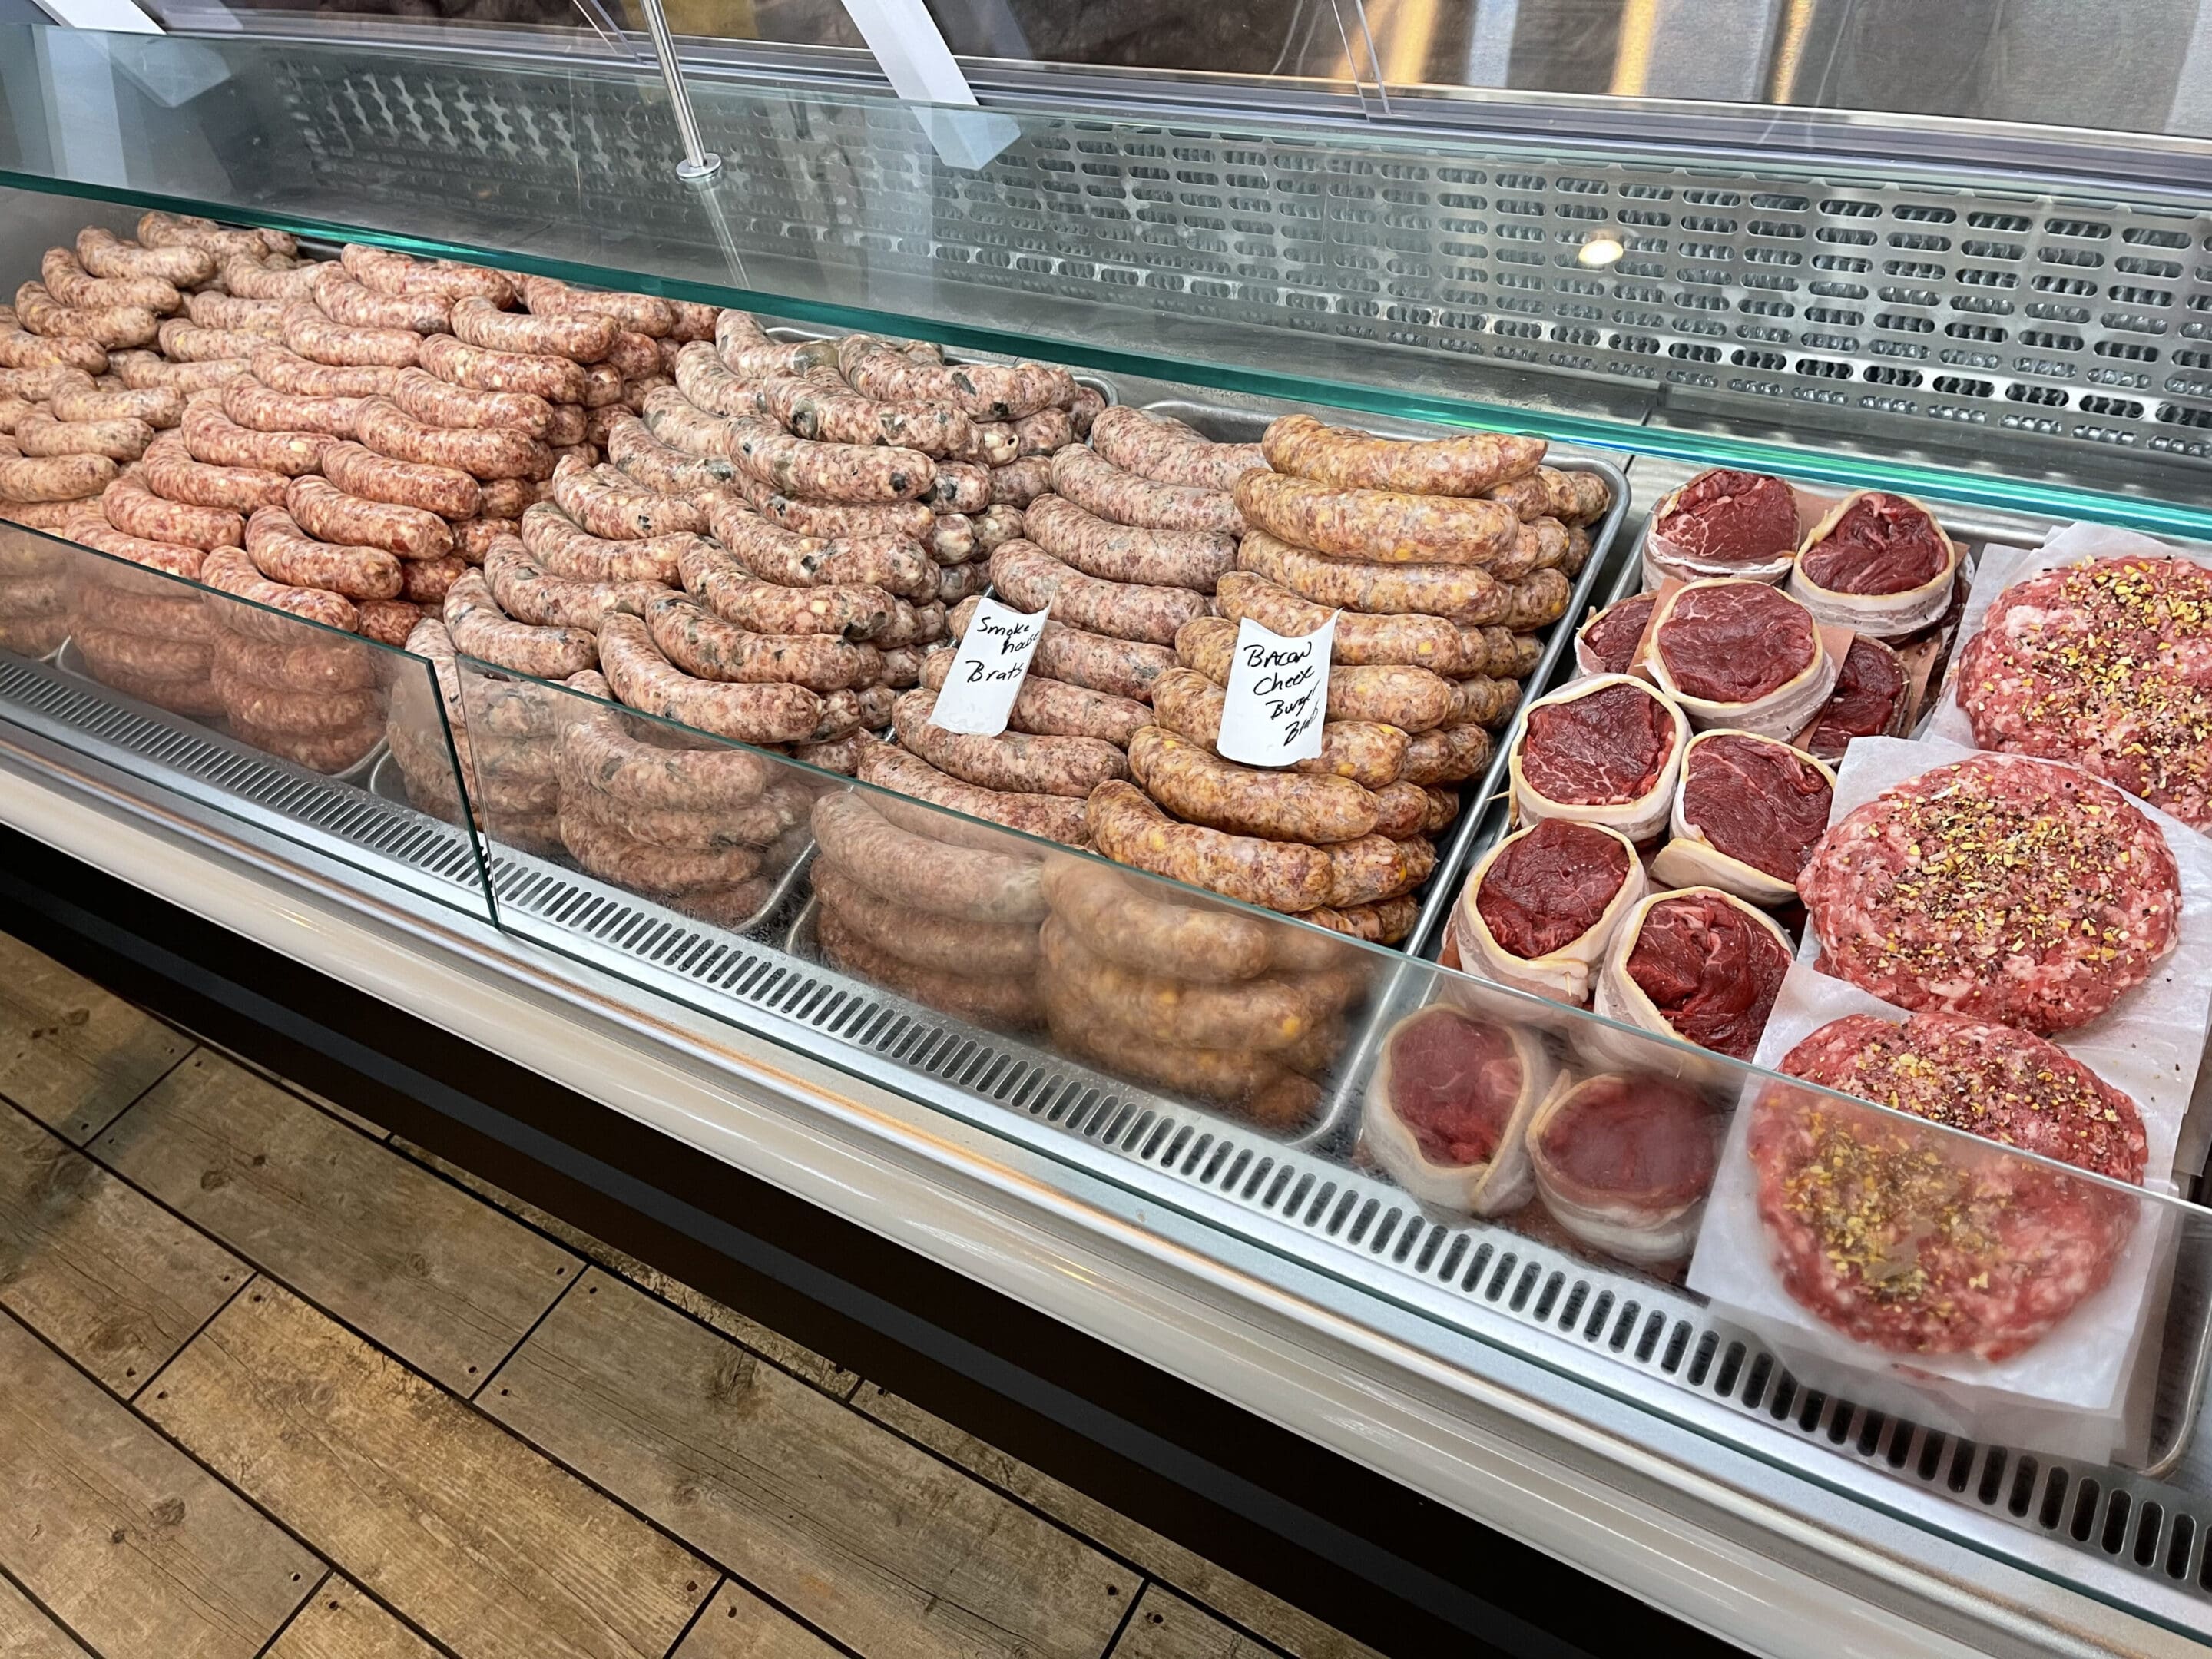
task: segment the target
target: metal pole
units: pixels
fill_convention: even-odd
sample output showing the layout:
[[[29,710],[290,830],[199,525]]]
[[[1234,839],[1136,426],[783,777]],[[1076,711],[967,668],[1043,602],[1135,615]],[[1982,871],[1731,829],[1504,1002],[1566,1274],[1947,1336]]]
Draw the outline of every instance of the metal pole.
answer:
[[[685,159],[676,165],[677,174],[690,182],[712,178],[722,166],[720,155],[706,151],[660,0],[641,0],[653,43],[671,99],[672,109],[685,152]]]

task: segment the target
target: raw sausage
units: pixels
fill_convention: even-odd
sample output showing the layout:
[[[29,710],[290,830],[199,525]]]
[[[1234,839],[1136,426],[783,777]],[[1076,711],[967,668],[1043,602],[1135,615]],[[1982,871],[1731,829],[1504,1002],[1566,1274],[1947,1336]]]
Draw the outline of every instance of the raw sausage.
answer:
[[[963,560],[975,550],[988,553],[1006,542],[1024,537],[1026,526],[1024,511],[1006,503],[995,503],[972,519],[972,549],[960,556]],[[932,549],[944,562],[958,562],[940,550]]]
[[[389,390],[384,393],[404,412],[420,422],[446,428],[509,428],[541,440],[551,438],[555,418],[553,407],[545,398],[531,392],[477,391],[446,381],[418,367],[392,371]]]
[[[214,330],[199,326],[182,318],[170,318],[161,324],[158,337],[160,351],[179,364],[250,360],[253,352],[268,343],[266,337],[242,331]]]
[[[878,588],[822,585],[794,588],[758,580],[730,553],[701,538],[690,537],[678,553],[677,563],[683,586],[725,621],[753,632],[779,635],[817,634],[854,641],[878,639],[891,627],[897,601]]]
[[[1483,672],[1490,659],[1484,646],[1482,663],[1468,665],[1468,647],[1459,630],[1445,619],[1416,615],[1370,617],[1347,611],[1339,616],[1333,640],[1332,663],[1340,665],[1411,664],[1442,673]],[[1328,622],[1332,613],[1255,574],[1238,571],[1221,578],[1216,587],[1215,608],[1223,617],[1236,620],[1249,618],[1276,633],[1296,638],[1313,632]]]
[[[950,403],[975,419],[1012,422],[1073,398],[1076,387],[1072,375],[1066,370],[1035,362],[958,364],[921,360],[871,336],[852,335],[836,343],[836,361],[848,382],[861,394],[882,402]]]
[[[309,397],[274,391],[250,375],[230,380],[222,390],[222,406],[227,416],[239,426],[261,432],[310,432],[344,438],[352,433],[355,416],[363,400],[343,397]]]
[[[1116,523],[1150,528],[1206,532],[1230,536],[1239,535],[1246,526],[1237,501],[1224,492],[1157,483],[1121,470],[1087,447],[1070,444],[1050,459],[1050,489],[1088,512]]]
[[[1056,988],[1087,1007],[1109,1012],[1114,1023],[1151,1041],[1196,1049],[1273,1052],[1300,1047],[1366,989],[1365,965],[1347,956],[1343,964],[1311,974],[1252,979],[1224,986],[1167,977],[1107,960],[1082,945],[1056,915],[1042,926],[1041,944],[1048,974]]]
[[[1340,909],[1378,902],[1408,892],[1425,879],[1437,863],[1434,846],[1420,836],[1395,841],[1376,834],[1328,849],[1332,863],[1333,876],[1328,907]]]
[[[472,568],[453,583],[445,599],[443,619],[457,651],[506,669],[542,679],[558,679],[594,666],[598,660],[598,645],[590,633],[580,629],[542,627],[511,620],[501,612],[482,573]]]
[[[297,476],[319,471],[321,453],[338,441],[327,434],[299,431],[259,432],[240,427],[222,410],[219,398],[203,396],[187,404],[179,428],[185,447],[195,460],[222,467],[240,467]]]
[[[1042,879],[1045,896],[1060,926],[1097,957],[1131,968],[1187,981],[1217,984],[1251,979],[1270,966],[1270,936],[1279,927],[1219,906],[1175,895],[1115,868],[1065,854],[1047,859]]]
[[[935,479],[924,497],[939,514],[978,513],[992,503],[988,470],[969,463],[948,460],[937,465]]]
[[[693,404],[673,386],[654,389],[645,395],[640,404],[643,422],[653,437],[677,451],[718,464],[717,483],[737,477],[730,441],[731,422]]]
[[[1472,497],[1534,471],[1547,452],[1544,440],[1486,432],[1429,441],[1397,440],[1328,426],[1310,415],[1294,414],[1278,418],[1266,429],[1261,446],[1267,463],[1278,471],[1342,489],[1380,490],[1432,496]]]
[[[241,544],[245,520],[235,511],[164,499],[140,476],[125,474],[107,486],[100,501],[110,524],[125,534],[201,549]]]
[[[420,366],[439,379],[477,391],[501,391],[530,393],[555,403],[586,404],[590,388],[584,368],[567,358],[492,350],[468,344],[448,336],[423,336],[419,349]]]
[[[1131,783],[1103,783],[1090,798],[1089,830],[1100,851],[1115,860],[1268,908],[1295,913],[1328,904],[1336,878],[1328,852],[1311,846],[1227,834],[1201,826],[1175,823]]]
[[[1012,730],[1043,736],[1097,738],[1125,749],[1136,730],[1151,722],[1152,711],[1133,699],[1060,682],[1032,673],[1025,678],[1014,699],[1008,722]],[[941,690],[957,653],[940,650],[923,657],[920,667],[920,683],[932,691]]]
[[[331,320],[350,326],[411,331],[420,335],[449,331],[449,303],[434,296],[378,294],[358,283],[337,263],[321,265],[312,295],[315,302]]]
[[[531,313],[540,317],[579,313],[605,315],[616,320],[622,329],[656,338],[669,334],[675,327],[676,313],[668,301],[655,295],[576,289],[548,277],[526,275],[520,279],[524,304]]]
[[[939,602],[948,606],[956,605],[969,598],[981,593],[989,585],[990,579],[988,563],[971,563],[942,567],[936,592]]]
[[[621,483],[611,483],[576,457],[563,458],[553,471],[554,500],[568,517],[592,534],[611,539],[635,539],[703,531],[707,526],[705,514],[692,501],[636,488],[617,472]]]
[[[396,504],[446,520],[465,520],[477,515],[483,507],[483,490],[472,477],[454,468],[392,459],[356,443],[334,443],[322,453],[322,472],[341,490],[364,500]],[[435,546],[436,538],[424,526],[428,543],[421,552],[404,546],[393,546],[394,551],[417,557],[442,556],[451,545]]]
[[[1399,780],[1408,746],[1408,734],[1398,727],[1377,722],[1328,720],[1323,724],[1321,754],[1291,764],[1292,772],[1347,778],[1370,790],[1382,790]],[[1224,690],[1204,674],[1179,665],[1160,675],[1152,687],[1152,710],[1160,726],[1212,750],[1216,744],[1226,698]]]
[[[1404,781],[1426,787],[1461,783],[1475,775],[1489,764],[1496,748],[1492,734],[1480,725],[1463,723],[1444,726],[1413,736],[1408,745],[1402,774]]]
[[[312,298],[321,265],[315,261],[295,265],[272,265],[257,258],[234,255],[223,262],[219,276],[225,289],[232,295],[252,300],[288,301]]]
[[[71,540],[148,569],[198,580],[203,575],[206,556],[198,550],[137,537],[112,529],[91,502],[79,502],[76,512],[58,526]],[[118,583],[127,573],[112,570],[100,573],[102,581]],[[164,585],[158,589],[164,592],[173,591]]]
[[[1177,665],[1172,648],[1110,637],[1056,622],[1047,621],[1031,662],[1030,673],[1140,702],[1148,700],[1158,677]],[[976,603],[964,600],[947,621],[955,637],[963,634]]]
[[[957,457],[974,443],[973,424],[965,414],[948,404],[878,402],[852,391],[832,368],[822,367],[802,377],[780,376],[761,383],[757,398],[772,416],[799,436],[823,441],[905,447],[936,458]]]
[[[291,646],[258,645],[227,630],[218,629],[212,635],[214,665],[239,680],[280,690],[327,693],[371,690],[378,684],[378,665],[372,649],[358,641],[318,639]],[[349,718],[341,723],[349,724],[359,715],[349,708]]]
[[[990,923],[957,918],[886,900],[826,857],[817,863],[811,875],[816,897],[824,910],[835,914],[859,939],[918,968],[966,977],[1028,973],[1039,961],[1037,930],[1033,923]]]
[[[1519,519],[1509,507],[1492,501],[1369,489],[1345,489],[1271,473],[1255,473],[1240,479],[1234,492],[1236,503],[1250,526],[1298,547],[1370,562],[1488,565],[1514,552],[1522,534]]]
[[[184,300],[184,311],[192,324],[204,329],[258,335],[271,339],[281,337],[282,302],[252,299],[210,290],[191,294]]]
[[[1373,832],[1377,823],[1377,799],[1370,791],[1346,779],[1329,775],[1258,770],[1221,759],[1205,748],[1152,725],[1134,734],[1127,758],[1131,772],[1153,799],[1180,818],[1233,833],[1319,844],[1349,841]],[[1417,806],[1413,828],[1419,828],[1420,809]]]
[[[788,494],[816,500],[858,504],[884,503],[916,498],[927,493],[935,481],[936,464],[921,452],[893,447],[818,443],[787,434],[772,422],[757,417],[738,417],[726,422],[730,456],[755,477]]]
[[[336,473],[328,478],[309,477],[295,479],[288,489],[287,506],[294,519],[310,534],[322,541],[378,548],[405,560],[427,561],[451,557],[455,548],[452,528],[445,520],[417,507],[352,494],[336,483]],[[349,466],[341,469],[347,477],[360,469]],[[391,593],[374,593],[361,597],[389,598]]]
[[[1101,410],[1091,424],[1088,440],[1099,454],[1123,471],[1157,483],[1187,486],[1210,491],[1228,492],[1244,472],[1267,468],[1260,444],[1218,443],[1181,423],[1160,420],[1131,406],[1118,405]]]
[[[422,607],[404,599],[384,600],[365,600],[359,603],[359,632],[365,637],[389,646],[402,646],[424,616]]]
[[[884,650],[931,643],[945,636],[946,629],[946,615],[944,606],[934,599],[917,605],[903,599],[890,598],[891,617],[886,626],[872,638],[873,642]]]
[[[7,312],[0,324],[0,365],[21,371],[64,367],[96,375],[106,371],[108,352],[93,342],[71,339],[48,339],[25,331],[15,324],[12,312]]]
[[[343,366],[377,365],[397,368],[416,363],[422,337],[409,330],[343,325],[330,318],[311,301],[294,301],[287,306],[281,322],[283,343],[296,354],[318,362]]]
[[[139,240],[148,247],[190,247],[203,250],[220,259],[240,256],[260,257],[271,252],[288,254],[296,251],[296,242],[280,233],[227,228],[207,218],[149,210],[137,222],[137,231]]]
[[[1474,723],[1494,729],[1505,724],[1519,704],[1520,687],[1514,681],[1482,676],[1475,676],[1448,681],[1454,691],[1455,705],[1446,724]]]
[[[501,609],[518,621],[541,626],[578,628],[596,631],[607,615],[618,611],[641,616],[649,599],[670,591],[657,582],[585,582],[552,575],[532,561],[520,540],[500,539],[490,544],[483,560],[483,576]]]
[[[353,399],[388,395],[402,370],[376,366],[336,366],[311,361],[280,345],[263,343],[253,351],[250,360],[252,377],[271,390],[302,397]]]
[[[1329,720],[1383,723],[1411,733],[1425,731],[1449,720],[1456,701],[1451,684],[1427,669],[1401,665],[1346,665],[1332,664],[1325,716]],[[1178,631],[1176,653],[1185,666],[1196,669],[1218,684],[1226,685],[1237,631],[1235,623],[1222,617],[1201,617]]]
[[[1160,645],[1171,643],[1182,623],[1207,613],[1206,598],[1186,588],[1146,586],[1105,580],[1081,574],[1028,541],[1018,540],[1002,544],[991,554],[989,563],[993,583],[1006,602],[1026,612],[1050,610],[1056,618],[1090,631]]]
[[[134,419],[158,429],[176,427],[180,421],[185,400],[183,393],[173,388],[117,389],[95,386],[83,377],[73,375],[71,384],[57,386],[51,396],[51,412],[58,420],[67,423]]]
[[[465,343],[498,352],[563,357],[580,364],[605,359],[621,327],[613,317],[586,311],[542,315],[504,312],[483,297],[471,296],[455,301],[449,319],[452,331]]]
[[[917,965],[873,942],[873,937],[855,928],[842,912],[824,907],[817,913],[816,939],[824,961],[856,978],[945,1013],[964,1023],[989,1029],[1018,1030],[1042,1024],[1044,1014],[1034,975],[971,975]]]
[[[762,580],[794,586],[830,585],[878,587],[897,596],[926,602],[938,596],[937,567],[910,541],[899,536],[863,535],[825,542],[780,529],[729,497],[710,501],[708,511],[714,534],[748,571]]]
[[[1066,410],[1052,407],[1021,418],[1012,423],[1017,441],[1017,457],[1048,456],[1061,447],[1074,441],[1072,422]]]
[[[75,243],[78,261],[95,277],[123,280],[158,277],[180,289],[205,283],[216,275],[216,259],[210,252],[195,247],[146,247],[119,239],[100,227],[87,227],[80,231]]]
[[[1158,1042],[1111,1020],[1110,1012],[1085,1002],[1049,974],[1044,977],[1042,994],[1055,1045],[1073,1057],[1142,1084],[1234,1111],[1268,1133],[1288,1134],[1309,1127],[1318,1115],[1322,1097],[1320,1085],[1286,1064],[1291,1056],[1257,1053],[1249,1049],[1198,1049]],[[1322,1051],[1316,1049],[1313,1063],[1318,1066]]]
[[[1509,611],[1506,586],[1486,569],[1468,565],[1376,563],[1333,558],[1289,545],[1257,529],[1247,532],[1235,557],[1237,568],[1257,574],[1320,606],[1375,614],[1435,615],[1468,627],[1495,624]]]
[[[585,804],[591,797],[562,796],[558,822],[562,842],[587,872],[630,889],[666,896],[734,886],[758,874],[763,862],[758,848],[736,845],[708,848],[665,847],[632,836],[593,812]]]
[[[1026,536],[1038,546],[1086,574],[1120,582],[1183,587],[1210,595],[1218,577],[1237,566],[1238,554],[1236,538],[1210,532],[1154,530],[1124,526],[1100,519],[1055,495],[1038,497],[1022,515]]]
[[[50,414],[36,410],[22,418],[13,434],[15,447],[24,458],[99,455],[118,462],[137,459],[154,439],[155,428],[136,418],[71,422],[55,420]]]
[[[856,790],[841,790],[818,797],[812,810],[812,825],[823,860],[886,902],[934,914],[986,923],[1035,923],[1045,915],[1038,860],[1020,843],[1000,836],[989,848],[953,845],[890,821],[879,807],[890,805]]]
[[[653,642],[675,666],[702,679],[742,684],[789,683],[824,693],[872,684],[883,671],[880,656],[871,645],[852,643],[823,634],[770,635],[748,630],[726,622],[690,596],[663,592],[647,602],[643,616]]]
[[[79,370],[58,364],[51,367],[26,368],[0,368],[0,396],[34,404],[47,400],[64,388],[72,386],[91,388],[93,377]],[[119,354],[144,358],[151,354]]]
[[[746,494],[755,509],[771,523],[795,532],[825,538],[865,534],[899,534],[927,545],[939,522],[927,507],[919,502],[861,504],[802,501],[781,494],[771,486],[755,481]]]
[[[138,635],[78,624],[70,629],[74,641],[95,678],[104,678],[118,671],[142,681],[204,681],[213,659],[213,648],[208,641]]]
[[[455,555],[432,560],[408,560],[401,562],[402,598],[409,603],[428,608],[441,607],[453,584],[471,568],[467,561]]]
[[[447,260],[422,261],[404,253],[358,244],[346,244],[340,249],[340,259],[345,270],[364,286],[376,293],[389,295],[408,295],[433,297],[453,302],[472,296],[481,297],[497,306],[511,303],[516,296],[513,282],[503,271]]]
[[[40,276],[47,291],[62,304],[75,307],[131,307],[163,314],[173,313],[184,305],[183,297],[174,284],[160,276],[102,278],[88,274],[72,251],[60,246],[48,249],[41,259]]]
[[[304,589],[320,589],[351,599],[386,599],[398,597],[403,588],[398,560],[387,550],[370,546],[328,544],[308,537],[285,508],[265,507],[257,510],[246,526],[245,548],[255,567],[271,581]]]
[[[659,652],[641,620],[618,614],[607,617],[598,640],[605,677],[622,701],[647,713],[703,731],[750,743],[826,741],[858,727],[859,705],[850,693],[834,693],[827,699],[793,684],[726,684],[697,679],[672,666]]]
[[[365,399],[355,415],[354,434],[362,445],[393,459],[455,469],[482,478],[548,477],[554,471],[554,459],[549,448],[524,433],[507,430],[444,428],[419,421],[387,399]]]
[[[1052,794],[1006,793],[973,786],[945,774],[920,757],[894,745],[878,743],[866,750],[857,775],[863,781],[960,813],[1047,839],[1079,847],[1088,841],[1085,807],[1082,800]]]
[[[726,309],[718,319],[714,337],[715,352],[733,376],[748,380],[759,380],[780,375],[801,375],[814,367],[836,362],[836,344],[828,340],[787,343],[773,341],[748,313]]]
[[[728,482],[734,474],[734,465],[726,459],[711,458],[666,444],[641,419],[623,410],[610,420],[606,426],[605,447],[610,462],[642,487],[665,495],[678,495],[695,490],[712,490]]]
[[[354,631],[361,616],[353,603],[336,592],[284,584],[264,577],[243,550],[220,547],[207,553],[198,576],[207,586],[264,606],[286,611],[342,632]],[[234,607],[239,614],[225,616],[225,623],[237,632],[286,644],[296,643],[302,638],[298,629],[277,617],[266,617]]]
[[[21,326],[40,337],[75,339],[91,343],[105,349],[141,348],[155,343],[161,320],[153,312],[138,307],[119,306],[80,308],[63,305],[39,282],[26,282],[17,289],[15,308]]]
[[[265,469],[205,465],[193,459],[179,434],[165,433],[149,446],[141,464],[143,478],[155,492],[167,500],[199,507],[222,508],[243,516],[260,507],[283,504],[289,481],[287,475]]]
[[[678,557],[686,548],[701,543],[697,535],[682,532],[643,539],[605,539],[591,534],[571,520],[554,501],[539,501],[521,514],[516,532],[534,560],[551,574],[568,579],[592,581],[652,581],[672,586],[679,580]]]
[[[902,741],[918,756],[951,776],[984,789],[1018,794],[1048,794],[1085,799],[1098,781],[1129,776],[1130,764],[1119,747],[1103,739],[1080,736],[1060,737],[1019,733],[988,737],[951,732],[930,724],[937,694],[927,690],[914,690],[898,697],[894,719]]]
[[[672,370],[678,387],[692,404],[711,414],[724,417],[769,413],[756,383],[739,380],[723,364],[712,345],[701,341],[684,345],[678,353]]]
[[[563,777],[575,776],[616,801],[647,810],[736,811],[752,805],[779,774],[773,760],[739,748],[677,749],[641,740],[624,729],[622,717],[610,709],[596,709],[561,734]]]
[[[0,459],[0,501],[21,503],[70,501],[96,495],[118,475],[115,462],[104,455],[73,454],[52,458]]]
[[[463,522],[456,526],[457,550],[465,560],[473,564],[481,564],[491,543],[501,537],[519,537],[520,530],[519,520],[489,516],[480,516]]]

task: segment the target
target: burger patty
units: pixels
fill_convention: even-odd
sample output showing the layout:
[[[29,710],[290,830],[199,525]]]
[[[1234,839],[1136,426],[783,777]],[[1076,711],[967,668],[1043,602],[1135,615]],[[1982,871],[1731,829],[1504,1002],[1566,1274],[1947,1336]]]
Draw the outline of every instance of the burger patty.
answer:
[[[2074,769],[2026,758],[1992,754],[1941,767],[1883,793],[1827,830],[1797,881],[1826,969],[1901,1007],[1956,1012],[2050,1036],[2087,1023],[2143,979],[2177,942],[2180,894],[2176,860],[2155,824],[2110,785]]]
[[[2033,576],[2001,592],[1960,658],[1958,694],[1981,747],[2073,762],[2119,785],[2198,829],[2212,827],[2212,571],[2187,559],[2125,558],[2090,562]]]
[[[1757,1176],[1757,1203],[1784,1287],[1801,1305],[1844,1335],[1901,1354],[1969,1353],[1995,1362],[2029,1348],[2107,1281],[2133,1231],[2136,1205],[2124,1195],[2020,1158],[1977,1154],[1967,1144],[1777,1083],[1761,1092],[1746,1141]],[[2134,1103],[2052,1045],[2024,1032],[1950,1015],[1917,1015],[1899,1026],[1871,1016],[1851,1016],[1820,1028],[1790,1051],[1781,1068],[1791,1075],[2132,1182],[2140,1182],[2147,1151],[2143,1126]]]

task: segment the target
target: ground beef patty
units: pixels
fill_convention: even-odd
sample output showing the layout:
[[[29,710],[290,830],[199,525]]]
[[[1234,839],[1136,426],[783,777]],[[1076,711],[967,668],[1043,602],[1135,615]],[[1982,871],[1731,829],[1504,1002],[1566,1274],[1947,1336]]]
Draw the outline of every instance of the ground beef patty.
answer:
[[[1797,884],[1827,970],[1906,1009],[1944,1009],[2051,1035],[2091,1021],[2145,977],[2176,942],[2180,898],[2176,860],[2155,825],[2113,787],[2073,769],[2010,756],[1982,756],[1933,769],[1875,798],[1831,827],[1814,850]]]
[[[2199,829],[2212,827],[2212,571],[2187,559],[2124,558],[2098,561],[2044,572],[2003,591],[1961,654],[1958,684],[1960,701],[1982,747],[2069,761],[2108,779]]]
[[[2027,1349],[2106,1281],[2132,1231],[2136,1206],[2128,1198],[2023,1159],[1975,1155],[1962,1143],[1778,1084],[1765,1090],[1754,1107],[1747,1144],[1757,1175],[1759,1209],[1785,1288],[1801,1305],[1846,1335],[1899,1354],[1970,1353],[1994,1362]],[[2049,1042],[2009,1028],[1951,1015],[1918,1014],[1900,1025],[1864,1014],[1830,1022],[1795,1047],[1781,1064],[1787,1074],[2138,1184],[2147,1157],[2146,1133],[2134,1102]]]

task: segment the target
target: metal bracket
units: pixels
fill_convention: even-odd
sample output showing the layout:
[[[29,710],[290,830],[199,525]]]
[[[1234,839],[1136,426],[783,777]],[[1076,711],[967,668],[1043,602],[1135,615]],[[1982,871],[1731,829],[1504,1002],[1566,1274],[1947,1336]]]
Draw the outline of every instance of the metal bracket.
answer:
[[[686,155],[675,167],[678,176],[688,182],[702,182],[713,177],[721,169],[721,157],[705,149],[690,98],[682,74],[661,0],[641,0],[656,55],[670,95],[672,110]]]

